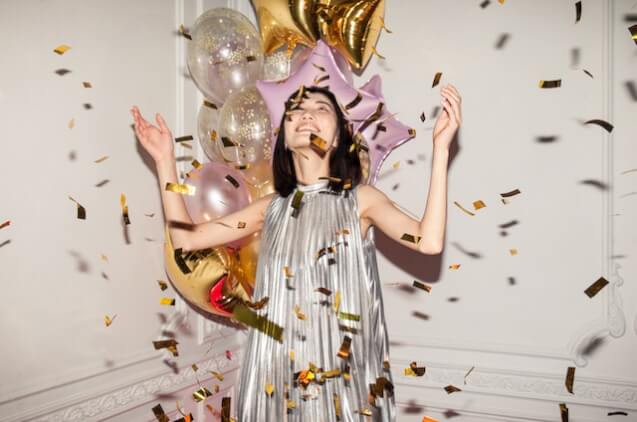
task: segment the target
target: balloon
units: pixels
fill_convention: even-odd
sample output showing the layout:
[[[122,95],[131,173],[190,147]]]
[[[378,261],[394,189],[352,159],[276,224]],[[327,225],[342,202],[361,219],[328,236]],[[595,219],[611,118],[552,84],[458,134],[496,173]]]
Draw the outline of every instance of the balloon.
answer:
[[[414,131],[397,120],[383,105],[382,113],[380,119],[368,126],[362,133],[366,141],[368,147],[369,161],[369,171],[368,184],[375,184],[381,167],[384,161],[391,151],[416,136]],[[367,83],[360,87],[361,90],[369,93],[375,96],[385,105],[385,100],[382,93],[381,80],[380,75],[374,75]],[[381,124],[382,130],[378,129]]]
[[[198,134],[199,142],[203,150],[210,161],[224,162],[219,146],[220,141],[217,130],[218,124],[219,111],[202,103],[198,113]]]
[[[191,32],[192,40],[188,42],[187,57],[188,68],[195,83],[202,93],[210,100],[218,104],[222,104],[230,94],[245,86],[251,86],[261,77],[263,68],[263,53],[258,32],[249,20],[242,14],[234,10],[226,8],[214,8],[207,11],[198,17]]]
[[[256,12],[265,53],[269,54],[286,44],[293,49],[299,43],[313,47],[320,36],[315,11],[318,0],[253,0]]]
[[[384,0],[328,0],[325,9],[325,13],[320,14],[320,31],[324,39],[344,56],[355,69],[359,70],[365,67],[371,57],[380,34],[380,30],[383,26],[384,6]]]
[[[265,53],[269,54],[284,45],[293,49],[298,42],[312,48],[319,39],[324,40],[339,51],[353,67],[359,70],[365,67],[372,55],[383,24],[382,19],[384,15],[384,0],[253,0],[258,20]]]
[[[231,257],[224,247],[209,250],[199,251],[183,259],[192,272],[184,274],[175,260],[175,255],[167,225],[165,231],[164,253],[165,269],[174,288],[187,303],[196,310],[206,316],[213,315],[228,316],[232,314],[216,301],[210,302],[211,290],[218,285],[217,290],[230,279],[233,279],[233,285],[239,284],[234,280],[235,276],[230,272]],[[222,300],[223,296],[219,295],[215,299]]]
[[[254,87],[246,87],[232,94],[224,104],[220,112],[219,121],[219,134],[222,142],[220,146],[222,155],[225,161],[239,167],[258,162],[265,158],[269,160],[272,154],[270,142],[271,133],[271,125],[267,107],[259,91]]]
[[[246,183],[239,171],[220,163],[211,162],[202,164],[200,168],[190,172],[184,183],[196,187],[195,195],[183,195],[185,203],[189,215],[195,224],[212,221],[218,218],[239,210],[251,203],[251,196]],[[226,245],[228,246],[237,247],[243,243],[243,238]],[[233,183],[237,182],[237,188]]]
[[[291,73],[295,73],[302,64],[307,58],[312,50],[302,46],[298,46],[294,50],[290,51],[282,49],[266,55],[264,61],[264,65],[263,80],[277,81],[279,80],[286,79]]]
[[[361,125],[364,120],[376,110],[379,100],[370,93],[358,90],[349,83],[338,66],[331,48],[320,39],[311,55],[303,64],[298,71],[282,82],[257,81],[256,85],[267,105],[270,115],[270,120],[273,125],[279,125],[285,110],[285,103],[291,94],[297,90],[302,84],[308,86],[312,85],[327,86],[344,108],[348,108],[346,117],[353,125],[354,131]],[[273,150],[276,139],[272,139],[271,149]]]

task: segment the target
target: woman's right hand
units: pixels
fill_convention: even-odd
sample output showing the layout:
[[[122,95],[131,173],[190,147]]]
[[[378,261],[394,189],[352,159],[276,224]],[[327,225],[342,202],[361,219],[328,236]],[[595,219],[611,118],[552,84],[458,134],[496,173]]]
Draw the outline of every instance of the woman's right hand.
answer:
[[[153,125],[143,118],[137,106],[133,106],[131,110],[134,120],[134,125],[135,133],[139,141],[147,152],[149,153],[156,163],[174,157],[173,141],[173,137],[171,132],[162,116],[157,112],[156,119],[158,126]]]

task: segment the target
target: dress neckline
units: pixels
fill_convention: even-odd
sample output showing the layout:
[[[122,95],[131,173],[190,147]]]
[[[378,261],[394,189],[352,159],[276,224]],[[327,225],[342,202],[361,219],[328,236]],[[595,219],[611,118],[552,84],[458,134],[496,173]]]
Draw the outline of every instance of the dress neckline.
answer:
[[[299,182],[297,182],[297,189],[305,193],[314,192],[318,191],[328,186],[329,182],[329,179],[322,179],[315,183],[309,184],[303,184]]]

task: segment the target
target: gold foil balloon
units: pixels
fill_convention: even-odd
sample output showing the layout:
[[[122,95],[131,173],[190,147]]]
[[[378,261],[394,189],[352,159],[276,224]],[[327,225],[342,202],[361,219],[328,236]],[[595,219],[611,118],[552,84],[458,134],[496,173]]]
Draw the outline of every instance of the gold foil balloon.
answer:
[[[298,42],[313,48],[320,37],[340,52],[355,69],[359,70],[365,67],[372,55],[383,25],[384,9],[384,0],[252,0],[255,6],[265,53],[270,54],[285,44],[292,50]]]
[[[230,269],[237,264],[232,261],[232,256],[227,252],[225,247],[198,251],[184,257],[184,261],[190,269],[190,273],[184,274],[177,263],[167,226],[165,232],[164,252],[165,268],[173,287],[188,304],[199,312],[207,316],[211,314],[225,316],[231,315],[229,311],[218,304],[211,302],[211,290],[219,283],[224,282],[229,285],[235,285],[240,284]]]
[[[187,44],[187,62],[190,73],[196,85],[207,98],[219,105],[223,103],[229,95],[243,87],[253,85],[262,76],[263,64],[263,52],[259,35],[256,29],[246,17],[237,11],[226,8],[214,8],[207,11],[198,17],[191,31],[191,39]]]
[[[316,19],[315,11],[318,0],[253,0],[258,21],[265,54],[270,54],[282,46],[287,45],[291,50],[299,43],[309,46],[313,46],[320,36],[318,23]]]
[[[198,136],[200,145],[210,161],[223,162],[223,160],[219,145],[221,141],[218,135],[218,123],[219,111],[202,103],[198,113]]]
[[[320,18],[320,31],[323,38],[343,55],[355,69],[359,70],[365,67],[373,53],[383,25],[384,9],[384,0],[328,0],[323,11],[319,13]]]
[[[272,155],[272,148],[270,140],[272,129],[268,109],[259,91],[254,87],[246,87],[232,94],[224,104],[220,112],[219,123],[219,134],[222,142],[221,147],[222,156],[227,163],[239,168],[247,164],[254,164],[264,159],[269,160]]]

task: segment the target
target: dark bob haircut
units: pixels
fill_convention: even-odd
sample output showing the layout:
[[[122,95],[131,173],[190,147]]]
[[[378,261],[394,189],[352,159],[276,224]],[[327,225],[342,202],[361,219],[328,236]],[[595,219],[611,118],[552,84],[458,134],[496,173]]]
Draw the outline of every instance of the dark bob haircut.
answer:
[[[350,179],[352,188],[360,183],[363,175],[359,156],[355,148],[351,154],[349,151],[353,141],[351,129],[334,95],[328,88],[315,86],[304,87],[304,92],[320,93],[326,96],[332,104],[337,120],[336,124],[338,140],[336,149],[332,150],[329,159],[330,177],[340,178],[341,182],[329,181],[329,188],[340,193],[343,189],[343,181]],[[285,112],[279,125],[279,129],[273,155],[272,171],[275,189],[281,196],[286,197],[296,189],[297,179],[293,161],[292,151],[285,148],[285,135],[284,124],[286,117]],[[300,88],[292,94],[286,103],[287,106],[299,93]]]

